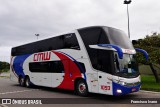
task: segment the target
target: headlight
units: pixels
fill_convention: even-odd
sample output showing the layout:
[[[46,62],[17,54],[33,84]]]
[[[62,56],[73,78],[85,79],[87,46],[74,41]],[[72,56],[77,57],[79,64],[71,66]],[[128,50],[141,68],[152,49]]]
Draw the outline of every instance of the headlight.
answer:
[[[121,89],[117,89],[116,91],[119,95],[120,93],[121,95],[122,91]]]
[[[114,82],[124,86],[128,84],[127,83],[123,81],[115,80],[113,80]]]
[[[127,83],[123,81],[116,80],[112,80],[116,83],[124,86],[125,85],[127,85]]]
[[[119,81],[118,83],[124,86],[128,84],[127,83],[122,81]]]

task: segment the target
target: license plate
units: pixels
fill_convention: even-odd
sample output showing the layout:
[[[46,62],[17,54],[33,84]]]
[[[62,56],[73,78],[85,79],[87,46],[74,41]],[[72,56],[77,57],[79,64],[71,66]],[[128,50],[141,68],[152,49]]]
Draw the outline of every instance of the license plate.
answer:
[[[136,88],[132,88],[132,92],[137,90],[136,89]]]

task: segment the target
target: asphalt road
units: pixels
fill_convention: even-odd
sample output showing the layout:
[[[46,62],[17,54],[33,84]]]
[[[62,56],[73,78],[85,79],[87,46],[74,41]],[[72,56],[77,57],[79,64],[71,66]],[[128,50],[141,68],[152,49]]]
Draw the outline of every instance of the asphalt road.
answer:
[[[86,97],[81,97],[74,94],[73,91],[70,91],[57,89],[42,87],[35,87],[31,88],[21,87],[15,82],[10,81],[8,78],[0,78],[0,100],[4,99],[5,98],[25,98],[23,99],[30,98],[34,98],[38,99],[45,98],[51,98],[49,99],[42,99],[44,100],[48,100],[48,101],[52,100],[52,101],[48,103],[55,103],[54,105],[52,104],[38,105],[40,107],[49,107],[47,106],[56,107],[69,107],[73,106],[78,107],[108,107],[112,106],[117,107],[128,107],[136,106],[141,107],[152,106],[153,104],[131,104],[131,100],[137,101],[141,100],[145,101],[144,100],[148,101],[148,99],[151,100],[151,101],[154,100],[155,101],[158,97],[160,102],[160,93],[155,93],[142,91],[123,96],[118,97],[106,95],[96,94],[89,94],[89,96],[85,98]],[[23,106],[21,105],[4,105],[0,104],[0,107],[14,107]],[[34,106],[36,107],[37,105],[22,105],[26,107]],[[154,107],[159,106],[159,104],[155,104],[154,103]],[[155,98],[153,99],[149,99],[150,98]]]

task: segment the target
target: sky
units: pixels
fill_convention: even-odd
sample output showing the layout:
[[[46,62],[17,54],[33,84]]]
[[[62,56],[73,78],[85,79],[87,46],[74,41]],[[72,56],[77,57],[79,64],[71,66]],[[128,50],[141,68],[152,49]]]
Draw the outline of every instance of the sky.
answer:
[[[58,34],[62,34],[71,31],[75,29],[89,26],[93,26],[100,25],[114,27],[123,30],[127,35],[127,28],[128,24],[127,19],[127,5],[123,4],[124,0],[0,0],[0,61],[5,61],[10,62],[10,54],[11,48],[20,45],[25,44],[31,42],[37,41],[35,34],[39,34],[39,40],[55,36]],[[160,0],[132,0],[132,2],[129,6],[130,24],[131,40],[136,39],[144,38],[146,35],[150,35],[151,33],[156,32],[160,33]]]

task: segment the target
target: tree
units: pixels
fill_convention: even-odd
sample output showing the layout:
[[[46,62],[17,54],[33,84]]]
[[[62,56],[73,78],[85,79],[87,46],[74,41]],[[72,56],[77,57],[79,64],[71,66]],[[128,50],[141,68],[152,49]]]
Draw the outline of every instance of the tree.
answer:
[[[138,53],[137,55],[137,59],[139,63],[143,63],[144,65],[144,63],[150,66],[151,69],[155,77],[157,83],[158,81],[160,84],[160,77],[159,79],[158,74],[155,68],[156,65],[154,64],[160,64],[160,37],[159,37],[160,35],[155,36],[155,34],[151,35],[153,36],[149,36],[147,35],[144,39],[140,39],[136,41],[134,39],[133,43],[135,48],[139,48],[143,49],[147,51],[149,55],[149,59],[147,63],[145,63],[145,59],[144,59],[142,54]]]
[[[9,70],[10,66],[11,65],[7,62],[4,62],[0,61],[0,72],[7,72]]]

